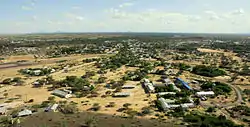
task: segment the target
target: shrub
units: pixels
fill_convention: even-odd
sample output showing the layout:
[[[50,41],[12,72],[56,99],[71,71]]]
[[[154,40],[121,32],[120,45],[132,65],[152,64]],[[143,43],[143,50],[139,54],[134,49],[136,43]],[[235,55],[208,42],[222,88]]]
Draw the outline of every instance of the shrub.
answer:
[[[62,105],[60,109],[61,112],[65,114],[73,114],[78,112],[78,109],[76,105],[74,104],[65,104],[67,105]]]

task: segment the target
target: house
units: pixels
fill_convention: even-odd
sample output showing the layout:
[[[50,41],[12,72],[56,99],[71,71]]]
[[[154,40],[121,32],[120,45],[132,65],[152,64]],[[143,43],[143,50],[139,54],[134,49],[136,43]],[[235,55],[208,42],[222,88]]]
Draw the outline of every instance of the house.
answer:
[[[164,98],[160,98],[158,99],[160,103],[162,108],[163,108],[164,111],[168,110],[170,107],[166,102]]]
[[[177,78],[176,81],[177,84],[180,84],[189,90],[193,90],[192,89],[188,84],[188,83],[184,81],[180,78]]]
[[[160,92],[156,94],[160,96],[161,96],[169,94],[173,95],[177,94],[174,92]]]
[[[172,104],[176,102],[176,100],[169,99],[165,99],[165,102],[168,104]]]
[[[36,81],[32,84],[35,86],[40,86],[41,85],[40,82]]]
[[[196,95],[200,97],[201,96],[214,96],[216,94],[212,91],[200,91],[202,92],[197,92]]]
[[[88,86],[83,86],[83,90],[86,91],[88,91],[92,89]]]
[[[155,88],[152,83],[144,83],[145,88],[146,88],[149,93],[154,93],[155,92]]]
[[[51,111],[55,112],[57,109],[59,105],[58,104],[54,104],[50,106],[45,109],[45,112],[50,112]]]
[[[40,70],[35,70],[33,71],[34,75],[39,76],[40,75],[42,71]]]
[[[27,115],[32,115],[32,111],[27,109],[24,109],[24,110],[18,113],[18,117],[29,116]]]
[[[192,103],[185,103],[180,105],[182,106],[180,107],[185,108],[191,108],[196,106]]]
[[[171,108],[169,109],[174,109],[181,106],[182,105],[173,104],[168,106]]]
[[[51,69],[50,73],[54,73],[56,70],[55,69]]]
[[[175,84],[168,78],[164,78],[166,79],[162,79],[163,83],[168,84]]]
[[[72,91],[70,90],[64,89],[63,91],[69,94],[72,94]]]
[[[136,87],[133,85],[125,85],[121,87],[123,88],[121,89],[132,89]]]
[[[150,83],[150,80],[148,79],[144,79],[144,83]]]
[[[116,93],[112,96],[115,97],[126,97],[130,96],[130,93],[120,92],[122,93]]]
[[[5,115],[7,111],[6,107],[0,107],[0,115]]]
[[[176,86],[177,85],[173,85],[173,89],[179,92],[181,92],[181,89]]]
[[[56,89],[56,90],[53,91],[52,94],[63,98],[68,98],[72,97],[72,95],[64,91]]]

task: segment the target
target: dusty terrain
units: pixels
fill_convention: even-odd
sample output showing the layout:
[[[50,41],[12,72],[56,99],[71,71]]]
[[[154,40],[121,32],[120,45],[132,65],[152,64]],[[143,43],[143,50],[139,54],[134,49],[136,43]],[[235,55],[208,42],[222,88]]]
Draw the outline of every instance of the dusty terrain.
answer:
[[[170,126],[181,127],[180,125],[173,125],[176,123],[169,123],[162,121],[154,120],[142,119],[133,118],[135,119],[129,118],[122,118],[119,116],[110,115],[104,114],[91,113],[87,112],[82,113],[70,115],[64,115],[60,113],[44,113],[36,114],[30,117],[24,121],[22,122],[21,126],[28,127],[40,126],[61,127],[63,126],[68,127],[77,127],[81,126],[86,125],[87,121],[92,121],[88,123],[90,123],[95,126],[98,127],[122,127],[133,126],[154,127],[166,127]]]

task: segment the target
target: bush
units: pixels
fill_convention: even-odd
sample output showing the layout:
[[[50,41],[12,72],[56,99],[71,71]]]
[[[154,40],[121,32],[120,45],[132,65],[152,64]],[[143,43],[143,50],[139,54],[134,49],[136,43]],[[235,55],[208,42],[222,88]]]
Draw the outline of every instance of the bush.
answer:
[[[98,103],[94,103],[92,107],[91,106],[90,110],[95,111],[97,111],[101,109],[101,107]]]
[[[210,112],[210,113],[215,111],[215,108],[213,107],[209,107],[206,111],[206,112]]]
[[[109,102],[109,104],[105,107],[115,107],[116,103],[115,105],[115,102]]]
[[[67,105],[62,105],[60,109],[61,112],[65,114],[73,114],[78,112],[78,109],[76,105],[74,104],[65,104]]]
[[[31,99],[27,102],[30,103],[34,102],[34,99]]]
[[[48,96],[48,101],[53,102],[55,100],[55,96],[50,96],[49,98]]]
[[[8,84],[9,85],[12,81],[12,79],[10,78],[6,78],[8,79],[4,79],[2,82],[2,84]]]
[[[124,108],[127,108],[132,105],[130,103],[126,103],[124,104],[123,105]]]

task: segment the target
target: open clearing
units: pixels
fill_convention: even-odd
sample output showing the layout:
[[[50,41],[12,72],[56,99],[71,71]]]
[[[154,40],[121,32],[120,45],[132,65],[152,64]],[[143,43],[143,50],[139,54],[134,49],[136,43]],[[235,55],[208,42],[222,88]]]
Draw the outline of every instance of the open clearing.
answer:
[[[80,113],[71,115],[66,115],[59,113],[54,113],[50,112],[52,113],[42,113],[33,115],[23,121],[22,122],[21,126],[28,127],[36,127],[37,125],[41,126],[58,127],[66,126],[73,127],[79,127],[85,125],[86,125],[86,121],[94,121],[91,123],[97,127],[113,127],[132,126],[153,127],[166,127],[170,126],[181,127],[180,125],[173,125],[176,123],[171,123],[155,120],[142,119],[134,118],[122,118],[118,116],[109,115],[105,114],[85,112]]]

